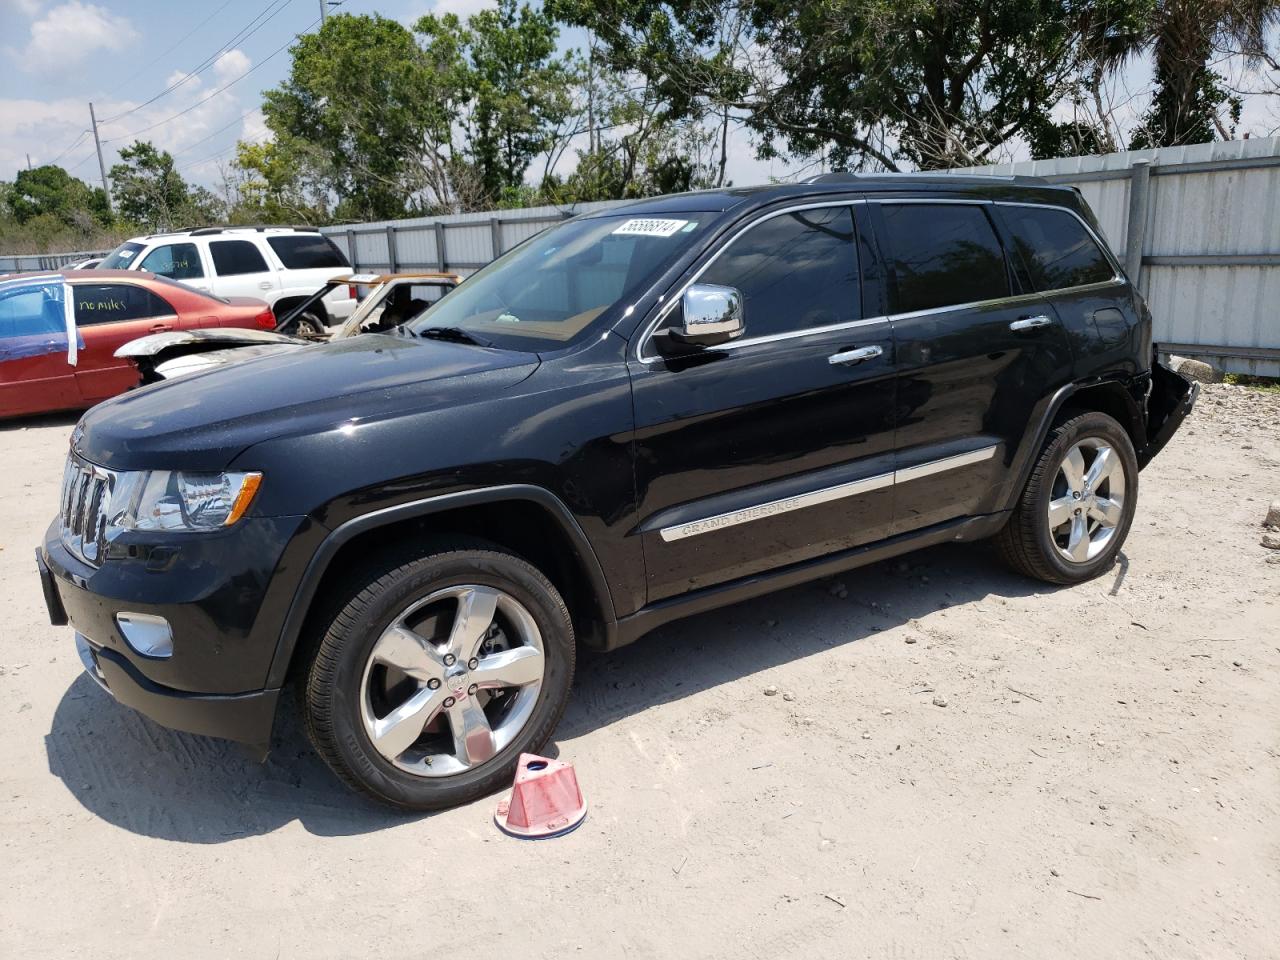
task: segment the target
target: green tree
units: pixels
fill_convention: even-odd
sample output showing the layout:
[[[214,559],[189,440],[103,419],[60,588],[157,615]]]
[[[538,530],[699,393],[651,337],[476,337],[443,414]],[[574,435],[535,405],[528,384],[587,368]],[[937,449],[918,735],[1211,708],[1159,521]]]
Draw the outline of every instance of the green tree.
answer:
[[[551,148],[554,132],[574,110],[572,91],[582,78],[581,58],[571,53],[557,58],[558,28],[549,14],[513,0],[499,0],[498,6],[472,15],[464,26],[455,15],[424,15],[414,27],[424,39],[425,54],[441,84],[449,89],[451,106],[461,121],[464,137],[462,156],[471,167],[484,204],[500,203],[505,194],[519,190],[534,159]],[[455,177],[464,173],[455,166]]]
[[[222,212],[217,199],[206,188],[189,186],[175,168],[173,157],[166,151],[159,150],[149,141],[138,141],[120,151],[120,162],[112,166],[110,173],[114,196],[121,216],[148,229],[169,229],[190,225],[201,225],[221,219]]]
[[[597,34],[614,68],[639,71],[662,86],[675,117],[738,110],[758,137],[760,152],[768,157],[785,149],[804,156],[820,156],[833,165],[933,168],[980,163],[1031,128],[1046,122],[1053,107],[1073,86],[1081,58],[1080,28],[1089,5],[1085,0],[816,0],[804,3],[777,0],[547,0],[550,11]]]
[[[7,205],[13,216],[20,223],[26,223],[37,216],[48,215],[67,226],[87,229],[94,225],[108,225],[112,220],[107,208],[105,193],[99,188],[91,188],[59,166],[45,165],[36,168],[20,170],[8,190]]]
[[[1096,64],[1114,71],[1133,58],[1149,52],[1153,57],[1154,89],[1151,103],[1131,141],[1136,148],[1196,143],[1230,138],[1241,113],[1242,99],[1230,91],[1215,64],[1235,54],[1250,62],[1270,61],[1266,44],[1280,21],[1280,0],[1133,0],[1127,3],[1104,3],[1096,13],[1088,39]]]
[[[301,36],[292,51],[290,76],[280,87],[266,92],[263,111],[283,159],[306,169],[337,198],[339,218],[376,219],[404,216],[407,210],[446,201],[449,189],[446,171],[451,154],[452,124],[456,117],[450,77],[437,74],[407,28],[385,17],[344,15],[331,16],[317,33]]]

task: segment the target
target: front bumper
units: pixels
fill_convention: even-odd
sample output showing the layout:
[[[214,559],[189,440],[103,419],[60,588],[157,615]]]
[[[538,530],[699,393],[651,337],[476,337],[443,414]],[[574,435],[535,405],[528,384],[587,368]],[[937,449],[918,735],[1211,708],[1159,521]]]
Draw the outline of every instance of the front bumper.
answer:
[[[119,701],[169,728],[260,745],[268,740],[280,691],[265,684],[286,607],[270,588],[275,567],[301,517],[243,521],[232,536],[188,541],[166,553],[138,548],[135,556],[109,559],[100,567],[89,566],[70,553],[61,541],[56,521],[35,556],[51,623],[70,625],[75,632],[78,651],[90,675]],[[132,647],[123,634],[117,616],[123,612],[164,618],[173,633],[173,656],[149,656]]]
[[[114,652],[95,645],[81,634],[75,633],[77,652],[89,675],[118,702],[139,712],[163,726],[178,730],[256,745],[265,745],[269,739],[280,690],[264,690],[237,695],[200,695],[166,688],[149,681],[135,670],[127,659]]]

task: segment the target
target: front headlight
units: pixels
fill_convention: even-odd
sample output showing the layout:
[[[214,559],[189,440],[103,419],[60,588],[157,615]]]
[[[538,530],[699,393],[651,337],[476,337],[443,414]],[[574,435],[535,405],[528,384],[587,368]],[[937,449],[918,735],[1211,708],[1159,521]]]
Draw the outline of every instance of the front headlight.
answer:
[[[262,474],[257,472],[198,473],[191,472],[143,471],[122,473],[117,476],[111,495],[109,527],[124,530],[187,532],[210,531],[230,526],[239,520],[251,503],[261,483]]]

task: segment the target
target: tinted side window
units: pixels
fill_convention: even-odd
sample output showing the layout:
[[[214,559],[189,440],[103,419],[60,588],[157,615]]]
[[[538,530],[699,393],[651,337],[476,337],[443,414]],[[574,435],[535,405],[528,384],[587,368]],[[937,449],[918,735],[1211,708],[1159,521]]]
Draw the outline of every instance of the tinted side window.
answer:
[[[210,250],[215,272],[218,276],[227,276],[267,272],[268,267],[261,253],[252,242],[243,240],[229,240],[210,242]]]
[[[890,313],[902,313],[1006,297],[1010,295],[1010,285],[1002,248],[984,210],[976,205],[954,204],[885,204],[880,205],[885,234],[882,245],[891,275]]]
[[[204,277],[204,273],[197,247],[190,243],[176,243],[158,247],[146,256],[140,264],[140,269],[153,272],[159,275],[179,280]]]
[[[346,268],[350,266],[346,258],[336,246],[326,237],[318,235],[307,235],[272,236],[267,238],[267,242],[287,269],[333,268],[338,267]]]
[[[1000,212],[1013,239],[1014,246],[1029,273],[1034,288],[1038,291],[1068,288],[1113,279],[1115,272],[1104,253],[1077,218],[1064,211],[1042,208],[1000,205]]]
[[[773,217],[755,226],[735,241],[705,270],[698,282],[736,287],[744,297],[745,336],[751,338],[848,322],[860,317],[860,292],[851,210],[846,206],[797,211]]]
[[[123,283],[107,284],[73,284],[74,309],[77,326],[84,326],[170,315],[174,313],[172,306],[145,288]]]

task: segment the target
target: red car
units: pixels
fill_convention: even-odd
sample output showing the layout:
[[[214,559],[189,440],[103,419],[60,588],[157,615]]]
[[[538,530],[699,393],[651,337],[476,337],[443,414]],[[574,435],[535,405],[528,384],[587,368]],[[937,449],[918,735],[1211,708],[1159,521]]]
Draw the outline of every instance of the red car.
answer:
[[[114,352],[126,342],[154,332],[218,326],[270,330],[276,325],[273,314],[266,302],[251,298],[218,298],[148,272],[116,270],[16,274],[0,278],[0,418],[87,407],[139,385],[138,369],[128,360],[115,358]]]

